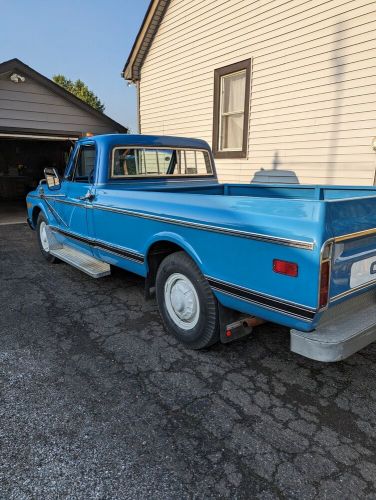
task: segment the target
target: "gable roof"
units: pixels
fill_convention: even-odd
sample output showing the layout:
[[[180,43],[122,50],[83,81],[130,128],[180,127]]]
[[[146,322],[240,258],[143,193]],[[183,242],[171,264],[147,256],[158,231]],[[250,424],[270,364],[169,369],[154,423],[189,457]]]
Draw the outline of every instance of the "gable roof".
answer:
[[[5,73],[18,71],[22,74],[29,76],[32,79],[48,89],[76,106],[93,115],[98,119],[112,127],[119,132],[127,133],[128,129],[101,112],[95,109],[62,87],[33,69],[18,59],[15,58],[10,60],[0,63],[0,75]]]
[[[151,0],[137,36],[123,70],[121,76],[126,79],[134,82],[140,79],[141,69],[142,65],[149,50],[153,40],[169,4],[171,0]]]

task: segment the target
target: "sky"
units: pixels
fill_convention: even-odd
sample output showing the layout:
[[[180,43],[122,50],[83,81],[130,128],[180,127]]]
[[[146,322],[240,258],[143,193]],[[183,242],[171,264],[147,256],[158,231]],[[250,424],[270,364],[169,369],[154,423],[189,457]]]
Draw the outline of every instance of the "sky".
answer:
[[[149,0],[0,0],[1,23],[0,38],[0,63],[15,57],[50,79],[54,74],[61,74],[73,80],[80,78],[105,103],[107,115],[136,132],[137,128],[135,88],[127,83],[120,75],[149,4]]]

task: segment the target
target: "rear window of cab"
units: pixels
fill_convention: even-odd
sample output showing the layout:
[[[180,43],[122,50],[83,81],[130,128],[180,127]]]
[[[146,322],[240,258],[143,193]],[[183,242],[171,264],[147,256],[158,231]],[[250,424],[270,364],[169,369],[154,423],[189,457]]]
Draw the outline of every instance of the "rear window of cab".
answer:
[[[110,176],[113,179],[118,179],[134,177],[199,176],[213,175],[213,170],[210,156],[207,150],[191,149],[171,149],[167,148],[131,147],[120,146],[113,149],[112,154]]]

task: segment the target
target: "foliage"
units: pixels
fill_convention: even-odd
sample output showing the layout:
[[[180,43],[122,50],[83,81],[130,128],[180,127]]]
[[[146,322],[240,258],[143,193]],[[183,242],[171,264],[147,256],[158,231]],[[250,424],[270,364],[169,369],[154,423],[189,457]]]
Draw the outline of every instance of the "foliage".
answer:
[[[59,74],[52,77],[53,81],[85,102],[100,112],[104,112],[106,106],[100,100],[87,86],[83,81],[79,79],[75,81],[73,81],[65,77],[64,75]]]

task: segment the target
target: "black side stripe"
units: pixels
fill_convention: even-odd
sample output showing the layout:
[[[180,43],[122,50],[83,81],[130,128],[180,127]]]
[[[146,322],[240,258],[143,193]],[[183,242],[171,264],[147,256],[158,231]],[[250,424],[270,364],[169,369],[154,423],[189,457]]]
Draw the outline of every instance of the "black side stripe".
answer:
[[[223,282],[207,277],[208,282],[213,289],[225,294],[229,294],[246,301],[254,303],[258,305],[273,309],[307,320],[312,320],[316,314],[315,310],[306,307],[283,301],[279,299],[267,296],[251,290],[245,289],[241,287]]]
[[[141,254],[109,245],[100,241],[87,238],[72,233],[56,227],[51,227],[51,230],[59,233],[67,237],[81,242],[89,245],[95,248],[99,248],[130,260],[134,261],[138,263],[144,263],[145,258]]]

